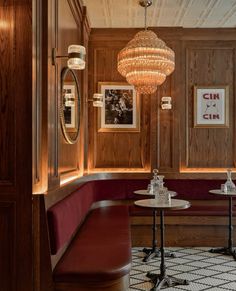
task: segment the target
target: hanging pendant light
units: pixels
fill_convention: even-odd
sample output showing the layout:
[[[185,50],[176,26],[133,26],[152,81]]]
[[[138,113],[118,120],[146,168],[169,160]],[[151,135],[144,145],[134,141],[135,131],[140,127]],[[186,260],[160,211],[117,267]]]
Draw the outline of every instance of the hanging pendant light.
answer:
[[[172,49],[166,46],[165,42],[158,38],[156,34],[152,30],[147,30],[146,23],[147,8],[152,4],[152,0],[143,0],[138,3],[143,7],[145,7],[145,30],[138,32],[130,42],[118,53],[118,70],[120,74],[126,78],[127,82],[135,86],[135,88],[139,93],[146,94],[152,94],[157,90],[157,86],[161,85],[165,81],[166,77],[172,73],[175,67],[175,55]]]

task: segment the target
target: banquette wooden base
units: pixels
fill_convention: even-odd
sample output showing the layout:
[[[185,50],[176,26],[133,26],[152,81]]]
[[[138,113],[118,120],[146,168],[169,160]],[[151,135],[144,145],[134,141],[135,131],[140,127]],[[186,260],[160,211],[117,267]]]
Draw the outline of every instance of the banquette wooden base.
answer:
[[[227,245],[228,231],[228,217],[219,217],[214,216],[204,217],[190,216],[192,217],[179,216],[174,216],[172,217],[165,217],[165,242],[166,246],[177,247],[218,247],[223,245]],[[152,240],[152,217],[131,217],[131,226],[132,246],[135,247],[151,246]],[[160,241],[159,236],[159,222],[157,234],[158,242]],[[234,225],[236,225],[236,217],[233,221]],[[234,233],[234,241],[236,241],[236,233]]]

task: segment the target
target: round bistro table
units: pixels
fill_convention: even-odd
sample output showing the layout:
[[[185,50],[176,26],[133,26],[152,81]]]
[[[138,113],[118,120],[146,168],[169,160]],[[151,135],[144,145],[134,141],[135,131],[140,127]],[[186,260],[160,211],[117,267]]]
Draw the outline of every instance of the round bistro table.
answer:
[[[160,248],[157,247],[157,243],[156,234],[157,230],[156,223],[156,217],[157,211],[154,207],[153,212],[153,216],[152,235],[152,248],[143,248],[143,250],[142,251],[147,255],[143,258],[143,262],[147,262],[156,257],[159,257],[160,255]],[[138,195],[145,195],[151,197],[155,196],[155,194],[147,192],[149,191],[147,190],[137,190],[133,192]],[[172,257],[172,258],[176,257],[174,253],[170,252],[165,252],[165,257]],[[171,197],[174,197],[178,194],[174,191],[167,190],[169,191]]]
[[[227,247],[215,248],[210,250],[211,253],[220,253],[226,255],[232,255],[235,261],[236,259],[236,251],[233,247],[233,228],[232,219],[233,215],[232,202],[232,198],[235,197],[236,197],[236,193],[235,191],[231,192],[224,192],[219,189],[214,189],[216,190],[210,190],[209,192],[216,195],[219,195],[228,197],[229,202],[228,215],[229,220],[228,225],[228,245]]]
[[[146,199],[142,200],[138,200],[134,202],[135,205],[146,208],[151,208],[160,211],[160,220],[161,242],[160,249],[161,255],[160,274],[157,274],[150,272],[147,273],[147,277],[151,279],[151,280],[154,284],[154,287],[150,290],[153,291],[159,290],[162,288],[166,287],[170,287],[178,285],[188,285],[189,283],[187,280],[175,278],[171,276],[167,276],[166,271],[165,262],[164,239],[164,210],[178,210],[185,209],[190,207],[190,203],[186,200],[172,199],[170,204],[161,203],[154,199]]]

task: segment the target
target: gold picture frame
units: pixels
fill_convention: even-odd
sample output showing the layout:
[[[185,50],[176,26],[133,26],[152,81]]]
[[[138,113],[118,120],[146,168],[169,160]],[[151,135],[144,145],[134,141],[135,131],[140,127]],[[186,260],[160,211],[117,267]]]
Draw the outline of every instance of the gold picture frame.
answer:
[[[119,82],[99,82],[98,85],[99,92],[103,94],[103,107],[100,108],[98,114],[98,132],[140,132],[140,99],[133,86],[127,83]]]
[[[203,86],[197,85],[199,86],[194,86],[194,128],[225,128],[229,127],[229,86],[225,85],[213,86]]]

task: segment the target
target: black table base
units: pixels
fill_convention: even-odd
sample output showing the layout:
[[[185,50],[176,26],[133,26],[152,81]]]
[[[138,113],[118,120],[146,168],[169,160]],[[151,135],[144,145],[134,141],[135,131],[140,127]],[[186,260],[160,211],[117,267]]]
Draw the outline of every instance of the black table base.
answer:
[[[232,248],[224,247],[220,248],[218,248],[210,249],[209,252],[213,253],[217,253],[230,256],[233,256],[234,260],[236,260],[236,250]]]
[[[153,225],[152,227],[153,231],[153,235],[152,248],[145,248],[142,250],[146,255],[143,260],[143,262],[148,262],[152,259],[156,257],[160,257],[161,253],[161,252],[160,248],[157,248],[157,244],[156,233],[157,229],[156,224],[156,212],[157,212],[154,208],[153,213]],[[174,253],[170,252],[165,252],[165,257],[170,257],[175,258],[176,256]]]
[[[179,285],[189,285],[189,282],[186,280],[175,278],[174,277],[165,275],[164,277],[160,275],[154,274],[150,272],[148,272],[147,275],[147,277],[151,279],[151,280],[154,285],[154,287],[150,290],[152,291],[161,290],[162,288],[171,287]]]
[[[146,255],[143,260],[143,262],[148,262],[152,259],[158,257],[162,256],[161,255],[161,252],[159,248],[145,248],[142,250]],[[170,252],[165,252],[165,257],[169,257],[174,258],[177,256],[174,253]]]
[[[151,279],[151,280],[154,285],[152,289],[149,291],[156,291],[162,289],[160,288],[170,287],[178,285],[189,285],[189,282],[186,280],[175,278],[171,276],[167,276],[166,271],[165,260],[164,241],[164,211],[160,209],[160,220],[161,240],[160,249],[161,259],[160,270],[160,274],[155,274],[151,272],[147,272],[147,277]]]
[[[229,209],[228,220],[229,218],[228,227],[228,245],[227,247],[223,247],[219,248],[210,249],[209,252],[214,253],[218,253],[226,255],[233,256],[234,260],[236,260],[236,251],[233,247],[233,228],[232,219],[233,215],[232,202],[232,196],[229,196]]]

